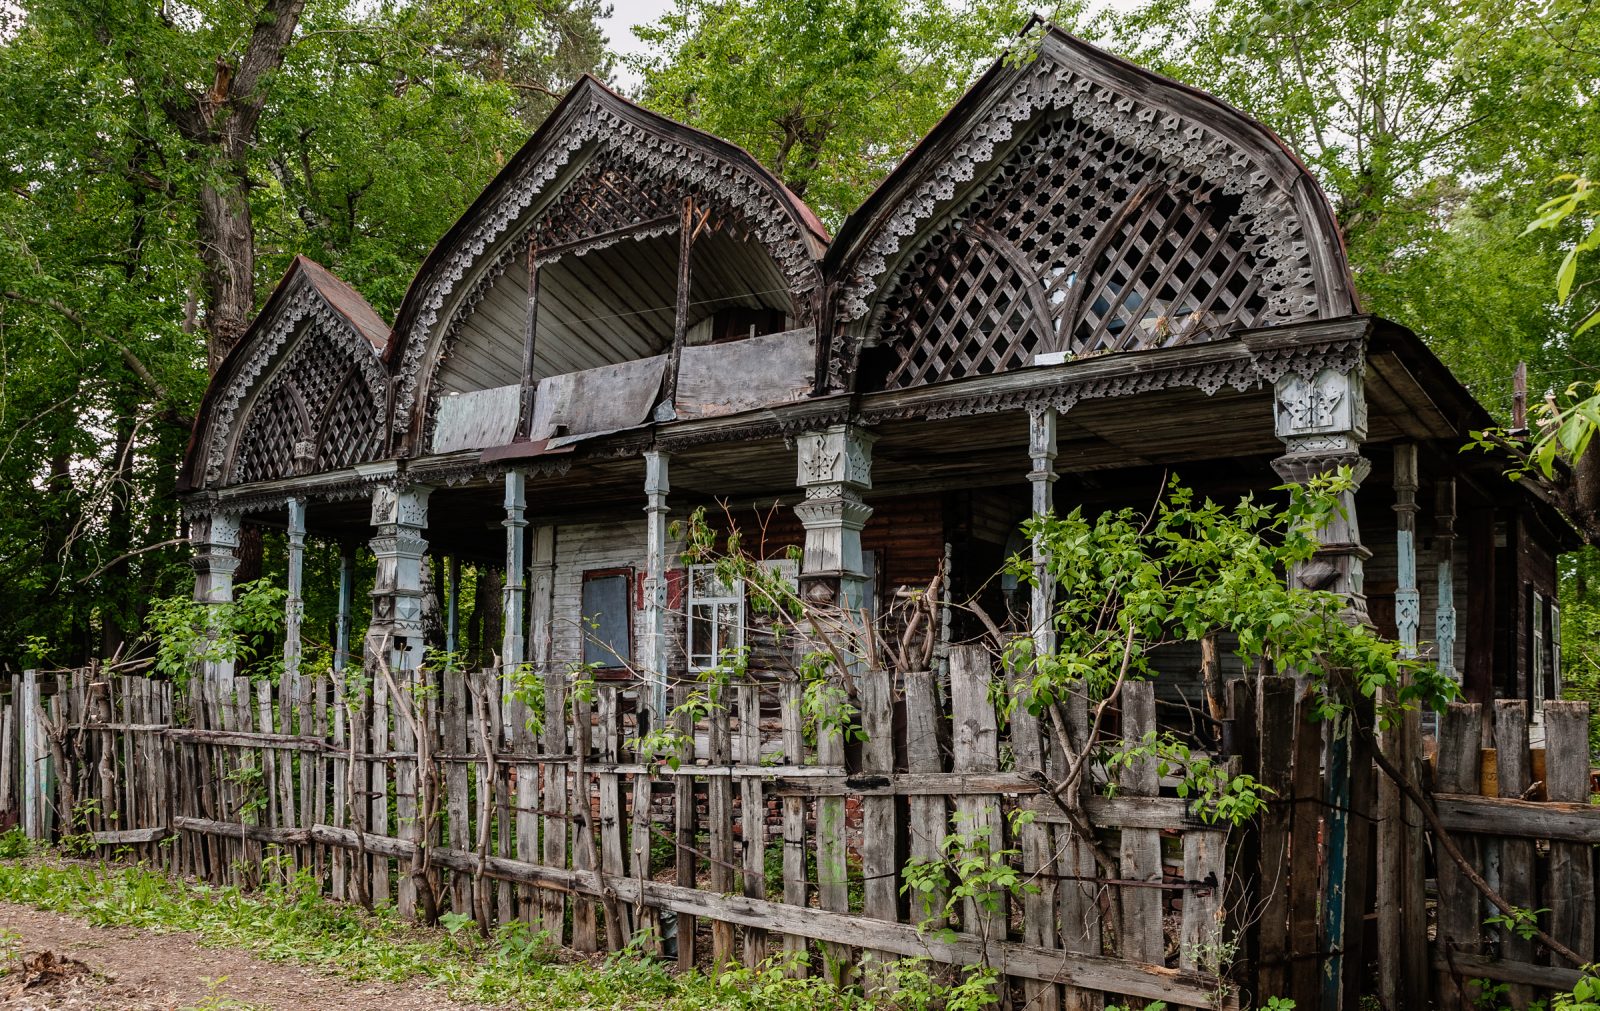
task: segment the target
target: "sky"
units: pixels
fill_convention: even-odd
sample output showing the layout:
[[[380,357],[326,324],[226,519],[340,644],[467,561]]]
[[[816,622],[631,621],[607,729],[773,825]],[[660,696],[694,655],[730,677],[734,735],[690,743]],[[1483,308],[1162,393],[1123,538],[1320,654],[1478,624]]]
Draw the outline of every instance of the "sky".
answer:
[[[612,15],[603,23],[613,51],[621,55],[630,55],[643,52],[645,48],[631,30],[633,25],[654,21],[673,7],[673,0],[612,0],[613,8]],[[619,62],[615,74],[616,82],[629,90],[638,84],[638,77]]]

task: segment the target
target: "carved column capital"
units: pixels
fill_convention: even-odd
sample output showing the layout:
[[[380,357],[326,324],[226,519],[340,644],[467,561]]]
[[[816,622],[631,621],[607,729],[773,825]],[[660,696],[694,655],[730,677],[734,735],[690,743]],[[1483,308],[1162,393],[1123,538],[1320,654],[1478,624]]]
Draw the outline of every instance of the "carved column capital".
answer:
[[[871,450],[876,436],[858,426],[841,424],[802,434],[797,439],[797,484],[804,490],[805,500],[795,508],[807,534],[800,572],[807,597],[822,603],[839,602],[858,607],[869,576],[865,571],[859,536],[873,510],[862,501],[862,494],[871,488]]]
[[[1360,369],[1341,371],[1325,367],[1308,377],[1291,370],[1276,381],[1274,391],[1275,433],[1288,451],[1272,461],[1275,472],[1286,482],[1300,484],[1347,467],[1357,488],[1370,473],[1372,463],[1359,454],[1367,433],[1368,412]],[[1362,623],[1369,621],[1364,592],[1363,562],[1372,555],[1360,539],[1354,488],[1341,494],[1343,509],[1317,533],[1322,546],[1314,558],[1296,567],[1290,581],[1304,588],[1341,593],[1348,601],[1347,616]]]
[[[424,616],[423,566],[428,544],[425,534],[428,524],[428,503],[433,487],[425,485],[382,484],[374,486],[371,503],[371,518],[374,530],[369,545],[377,561],[372,594],[372,614],[367,636],[367,665],[373,664],[379,650],[386,641],[393,669],[409,669],[421,663]]]

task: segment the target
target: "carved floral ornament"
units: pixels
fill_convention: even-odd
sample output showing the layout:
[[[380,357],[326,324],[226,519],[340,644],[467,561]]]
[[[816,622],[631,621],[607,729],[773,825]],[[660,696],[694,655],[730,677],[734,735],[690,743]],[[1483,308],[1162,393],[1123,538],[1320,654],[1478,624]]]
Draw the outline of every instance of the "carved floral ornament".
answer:
[[[335,343],[345,367],[354,362],[376,403],[382,403],[387,376],[371,345],[344,316],[336,312],[310,283],[304,283],[285,303],[272,327],[255,345],[245,362],[238,368],[212,412],[205,464],[205,481],[208,486],[222,482],[229,469],[232,455],[243,440],[241,426],[248,424],[249,415],[241,416],[241,409],[253,393],[265,393],[270,386],[272,372],[281,371],[300,350],[316,339]],[[287,354],[279,354],[296,334],[302,335]]]
[[[816,265],[801,226],[775,196],[773,190],[747,168],[706,149],[653,133],[623,117],[618,110],[595,95],[544,153],[501,193],[492,210],[452,252],[426,290],[405,339],[403,359],[397,364],[394,430],[405,431],[415,408],[424,357],[436,346],[431,337],[452,294],[499,238],[515,226],[532,227],[519,219],[586,144],[595,143],[599,151],[628,162],[645,186],[653,179],[670,179],[717,195],[750,224],[753,239],[765,246],[787,280],[798,312],[809,312],[809,294],[818,284]],[[484,275],[491,283],[517,254],[517,243],[501,250]],[[481,278],[475,281],[468,300],[481,299],[488,287]]]

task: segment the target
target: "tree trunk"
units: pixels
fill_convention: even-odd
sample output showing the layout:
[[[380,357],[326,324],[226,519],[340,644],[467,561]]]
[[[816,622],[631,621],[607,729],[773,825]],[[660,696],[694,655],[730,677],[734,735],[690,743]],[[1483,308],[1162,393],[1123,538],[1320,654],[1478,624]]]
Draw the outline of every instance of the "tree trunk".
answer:
[[[201,258],[204,264],[205,322],[208,338],[208,370],[214,374],[223,359],[248,328],[254,308],[254,234],[248,191],[248,172],[242,161],[230,164],[217,183],[207,182],[201,186],[198,228]]]

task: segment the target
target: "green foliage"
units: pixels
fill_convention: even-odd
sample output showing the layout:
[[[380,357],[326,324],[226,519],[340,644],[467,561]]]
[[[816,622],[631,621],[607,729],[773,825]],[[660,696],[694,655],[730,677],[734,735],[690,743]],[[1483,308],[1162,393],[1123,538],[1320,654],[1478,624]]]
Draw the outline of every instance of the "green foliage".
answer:
[[[285,590],[265,579],[237,584],[233,601],[213,604],[196,602],[191,595],[179,594],[151,602],[146,638],[155,645],[155,669],[181,685],[185,684],[198,663],[232,661],[242,672],[248,667],[252,675],[268,674],[274,676],[281,671],[281,657],[261,656],[262,647],[283,631]]]
[[[913,910],[922,916],[920,928],[952,941],[957,935],[948,924],[955,920],[964,903],[971,902],[989,918],[1003,914],[1006,897],[1034,894],[1040,890],[1017,867],[1018,850],[1001,846],[1001,828],[996,808],[980,813],[957,811],[954,816],[955,831],[942,838],[940,860],[913,858],[904,866],[902,892],[912,897]],[[1013,810],[1009,817],[1011,836],[1033,820],[1033,811]],[[966,924],[967,931],[974,932],[976,925]]]
[[[635,30],[653,51],[626,61],[643,77],[643,99],[649,107],[742,145],[814,208],[835,228],[912,146],[942,117],[977,71],[1013,42],[1031,12],[1015,0],[980,0],[966,5],[939,0],[731,0],[679,0],[665,16]]]
[[[33,842],[26,835],[21,827],[13,827],[0,835],[0,859],[9,860],[29,856],[33,849]]]
[[[1105,755],[1105,764],[1109,774],[1143,761],[1155,761],[1158,776],[1164,779],[1176,771],[1184,773],[1175,790],[1179,798],[1192,799],[1194,813],[1206,822],[1239,826],[1251,820],[1266,807],[1268,798],[1276,793],[1247,774],[1231,775],[1227,769],[1204,754],[1198,754],[1172,734],[1150,731],[1138,742],[1121,746]],[[1110,778],[1106,785],[1107,795],[1115,795],[1115,778]]]
[[[93,926],[191,932],[202,945],[246,948],[265,958],[311,965],[356,981],[424,981],[456,1000],[527,1009],[648,1007],[663,1011],[809,1011],[820,1006],[852,1011],[975,1011],[993,1005],[992,970],[950,973],[918,958],[893,961],[875,969],[885,988],[870,998],[856,990],[836,988],[819,977],[795,978],[789,973],[794,955],[777,955],[755,968],[730,968],[712,978],[695,971],[680,974],[630,948],[596,961],[559,949],[542,933],[519,921],[503,925],[487,938],[479,937],[472,917],[444,914],[441,929],[421,928],[402,920],[387,906],[374,913],[323,898],[306,872],[292,873],[284,861],[269,857],[260,896],[246,896],[235,888],[187,884],[140,867],[0,860],[0,898],[83,918]]]
[[[1343,599],[1337,593],[1288,587],[1283,574],[1312,558],[1318,546],[1316,531],[1334,520],[1351,485],[1348,472],[1283,489],[1288,499],[1281,509],[1246,497],[1230,509],[1196,496],[1175,479],[1148,515],[1127,508],[1088,518],[1080,511],[1028,520],[1024,531],[1043,545],[1049,558],[1044,574],[1058,587],[1053,623],[1059,642],[1054,653],[1036,657],[1032,640],[1019,637],[1010,645],[1008,663],[1027,674],[1016,682],[1023,701],[1035,714],[1077,692],[1102,700],[1124,679],[1149,677],[1151,652],[1162,646],[1230,632],[1248,670],[1267,663],[1309,678],[1317,689],[1319,714],[1326,717],[1345,709],[1354,693],[1371,698],[1382,688],[1394,689],[1396,701],[1379,712],[1387,722],[1399,707],[1438,706],[1454,696],[1455,686],[1429,665],[1402,660],[1397,643],[1379,637],[1369,628],[1342,620]],[[1008,566],[1023,582],[1037,579],[1031,559],[1016,556]]]

